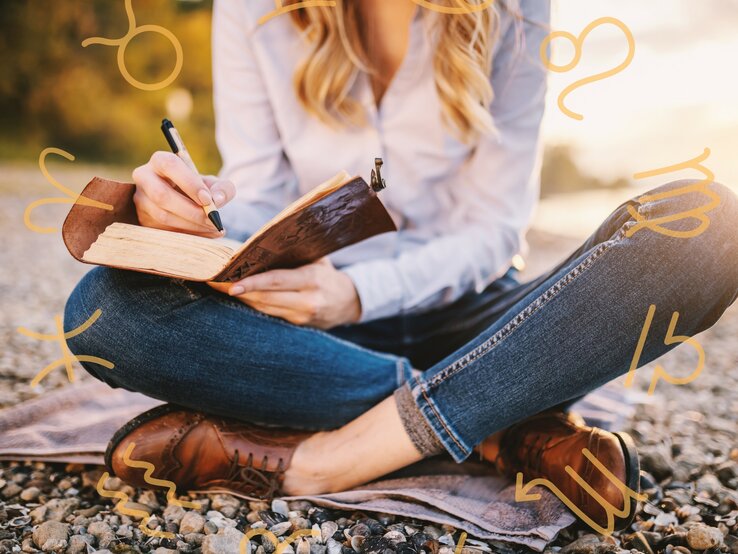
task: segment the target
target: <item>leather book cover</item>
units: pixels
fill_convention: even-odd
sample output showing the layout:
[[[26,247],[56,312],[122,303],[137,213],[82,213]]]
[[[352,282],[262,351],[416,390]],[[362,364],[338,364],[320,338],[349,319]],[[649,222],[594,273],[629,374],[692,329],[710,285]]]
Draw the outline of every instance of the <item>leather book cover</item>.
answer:
[[[202,281],[236,281],[250,275],[273,269],[288,269],[312,262],[337,250],[382,233],[396,231],[396,227],[377,195],[362,178],[356,177],[297,211],[267,224],[263,232],[258,232],[238,250],[220,272]],[[63,240],[72,256],[84,263],[83,255],[110,224],[118,222],[139,225],[132,199],[136,185],[94,177],[81,193],[83,197],[112,205],[113,211],[87,205],[78,200],[72,207],[62,227]],[[133,269],[149,273],[178,277],[153,270]],[[129,269],[124,266],[113,266]]]

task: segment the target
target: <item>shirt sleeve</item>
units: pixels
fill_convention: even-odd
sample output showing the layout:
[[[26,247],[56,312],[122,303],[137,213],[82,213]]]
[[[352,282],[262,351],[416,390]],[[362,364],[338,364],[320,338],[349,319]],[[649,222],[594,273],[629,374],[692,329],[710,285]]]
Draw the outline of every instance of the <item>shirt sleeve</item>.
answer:
[[[498,133],[482,139],[460,173],[451,190],[452,201],[445,221],[446,233],[396,257],[362,262],[343,268],[355,285],[362,307],[361,322],[403,313],[411,313],[448,304],[471,290],[480,292],[492,281],[506,272],[513,256],[519,252],[539,195],[540,183],[540,125],[543,115],[546,86],[546,72],[539,54],[540,44],[548,32],[549,0],[521,0],[522,20],[513,22],[501,34],[494,59],[491,81],[495,95],[490,107]]]
[[[254,54],[249,31],[255,26],[248,18],[244,0],[215,0],[213,11],[212,44],[213,58],[213,82],[216,140],[223,162],[220,174],[222,178],[231,180],[236,185],[236,198],[219,210],[229,237],[242,240],[255,232],[297,197],[297,179],[285,156],[266,85]]]

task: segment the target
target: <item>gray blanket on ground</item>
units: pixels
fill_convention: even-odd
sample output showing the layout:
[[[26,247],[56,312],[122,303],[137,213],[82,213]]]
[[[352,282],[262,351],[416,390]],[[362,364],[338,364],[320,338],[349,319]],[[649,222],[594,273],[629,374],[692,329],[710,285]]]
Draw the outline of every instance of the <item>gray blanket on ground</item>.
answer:
[[[390,513],[453,526],[481,539],[520,544],[536,550],[543,550],[560,530],[574,522],[574,518],[558,499],[543,488],[541,501],[515,503],[514,484],[491,473],[488,465],[472,462],[457,464],[445,458],[435,458],[417,464],[387,478],[346,492],[306,497],[317,504],[343,509]],[[134,416],[160,403],[156,400],[94,381],[89,381],[52,392],[0,412],[0,460],[35,460],[102,464],[107,442],[116,430]],[[605,388],[582,400],[573,407],[592,423],[609,428],[617,427],[630,413],[630,407],[623,403],[622,389]]]

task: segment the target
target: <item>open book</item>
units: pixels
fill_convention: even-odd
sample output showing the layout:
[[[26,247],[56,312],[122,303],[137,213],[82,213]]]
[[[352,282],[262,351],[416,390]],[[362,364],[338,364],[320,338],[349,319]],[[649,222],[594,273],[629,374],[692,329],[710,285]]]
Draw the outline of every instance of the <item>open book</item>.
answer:
[[[294,268],[314,261],[339,249],[378,234],[397,230],[393,222],[372,188],[360,177],[351,177],[344,171],[309,192],[287,207],[242,244],[230,240],[205,238],[187,234],[139,226],[132,199],[136,185],[107,180],[96,177],[86,186],[65,220],[62,232],[64,241],[71,254],[82,262],[174,277],[194,281],[237,281],[247,276],[272,269]],[[93,205],[88,199],[108,205],[108,209]]]

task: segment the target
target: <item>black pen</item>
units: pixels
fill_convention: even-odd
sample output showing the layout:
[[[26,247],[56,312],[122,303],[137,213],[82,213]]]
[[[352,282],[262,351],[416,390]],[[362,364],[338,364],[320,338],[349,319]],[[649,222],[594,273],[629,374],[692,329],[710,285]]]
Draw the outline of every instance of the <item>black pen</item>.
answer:
[[[172,151],[190,167],[194,171],[199,175],[199,173],[180,135],[172,122],[165,118],[162,121],[161,129]],[[202,206],[203,210],[219,232],[223,232],[224,228],[217,208],[213,202],[206,206]]]

